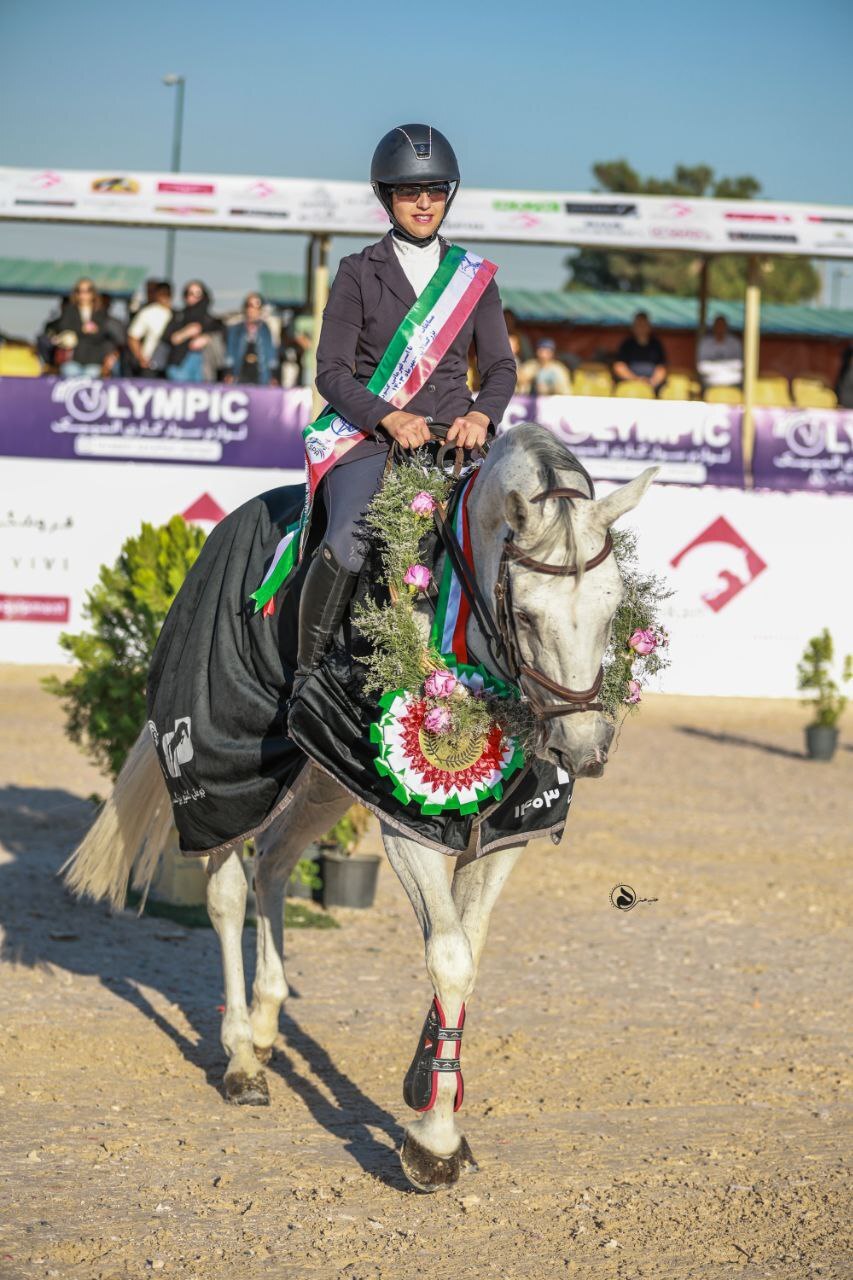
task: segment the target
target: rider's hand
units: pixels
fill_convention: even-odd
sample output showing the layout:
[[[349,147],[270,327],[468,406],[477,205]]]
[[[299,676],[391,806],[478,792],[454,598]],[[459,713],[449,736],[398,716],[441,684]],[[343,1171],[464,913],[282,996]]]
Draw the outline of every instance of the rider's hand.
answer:
[[[461,447],[472,449],[476,446],[482,446],[486,439],[490,419],[485,415],[475,411],[471,411],[467,414],[456,418],[449,429],[447,436],[447,444],[454,443]]]
[[[394,411],[381,420],[380,424],[392,437],[399,444],[406,449],[415,449],[427,443],[430,438],[429,427],[424,417],[402,411]]]

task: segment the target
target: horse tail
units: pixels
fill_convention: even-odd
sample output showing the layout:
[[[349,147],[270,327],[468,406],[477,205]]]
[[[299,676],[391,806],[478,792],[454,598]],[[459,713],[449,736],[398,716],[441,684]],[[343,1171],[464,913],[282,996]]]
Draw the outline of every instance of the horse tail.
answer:
[[[157,869],[161,853],[167,842],[172,824],[172,807],[147,725],[139,735],[116,780],[114,788],[93,825],[61,869],[67,886],[78,896],[87,895],[97,900],[107,898],[117,909],[124,905],[131,874],[133,887],[145,895]]]

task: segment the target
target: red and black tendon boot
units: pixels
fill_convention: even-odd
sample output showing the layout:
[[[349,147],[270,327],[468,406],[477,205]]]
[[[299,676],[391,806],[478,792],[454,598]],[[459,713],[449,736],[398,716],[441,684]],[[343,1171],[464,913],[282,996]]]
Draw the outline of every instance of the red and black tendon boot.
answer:
[[[454,1112],[459,1110],[463,1102],[464,1088],[460,1057],[466,1006],[461,1007],[458,1027],[448,1027],[439,999],[435,997],[427,1015],[416,1052],[404,1080],[403,1095],[405,1103],[414,1110],[424,1112],[432,1109],[436,1102],[439,1073],[456,1073],[456,1096],[454,1104]],[[453,1049],[452,1056],[439,1056],[442,1044],[446,1042],[451,1042]]]

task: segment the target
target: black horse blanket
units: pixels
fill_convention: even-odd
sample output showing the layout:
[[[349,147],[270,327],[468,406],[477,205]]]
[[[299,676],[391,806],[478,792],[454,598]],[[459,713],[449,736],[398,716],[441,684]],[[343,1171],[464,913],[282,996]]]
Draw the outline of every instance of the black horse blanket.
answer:
[[[296,577],[270,618],[255,612],[250,596],[263,577],[284,530],[298,518],[305,497],[302,485],[272,489],[232,512],[211,533],[171,607],[155,648],[148,680],[148,724],[172,802],[182,852],[196,857],[231,845],[260,832],[280,812],[301,770],[312,760],[368,808],[405,834],[452,855],[473,847],[478,854],[548,834],[559,843],[572,795],[572,779],[546,762],[535,759],[514,777],[501,801],[475,815],[452,813],[426,816],[392,796],[393,784],[376,773],[369,726],[381,713],[374,699],[363,693],[365,642],[347,617],[320,668],[305,681],[296,700],[290,697],[296,661],[299,594],[311,554],[322,537],[325,514],[315,511],[308,545]],[[376,567],[368,560],[353,599],[376,589]]]

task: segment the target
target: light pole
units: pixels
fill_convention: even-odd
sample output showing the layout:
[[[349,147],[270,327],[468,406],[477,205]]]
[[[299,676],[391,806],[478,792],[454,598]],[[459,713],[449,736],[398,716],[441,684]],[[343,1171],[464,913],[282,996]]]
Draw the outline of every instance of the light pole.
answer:
[[[185,76],[170,73],[162,77],[163,85],[177,88],[173,127],[171,170],[174,174],[180,171],[181,150],[185,85]],[[174,228],[169,228],[167,234],[165,268],[165,278],[174,285],[173,279],[175,255],[175,241],[176,233]]]

